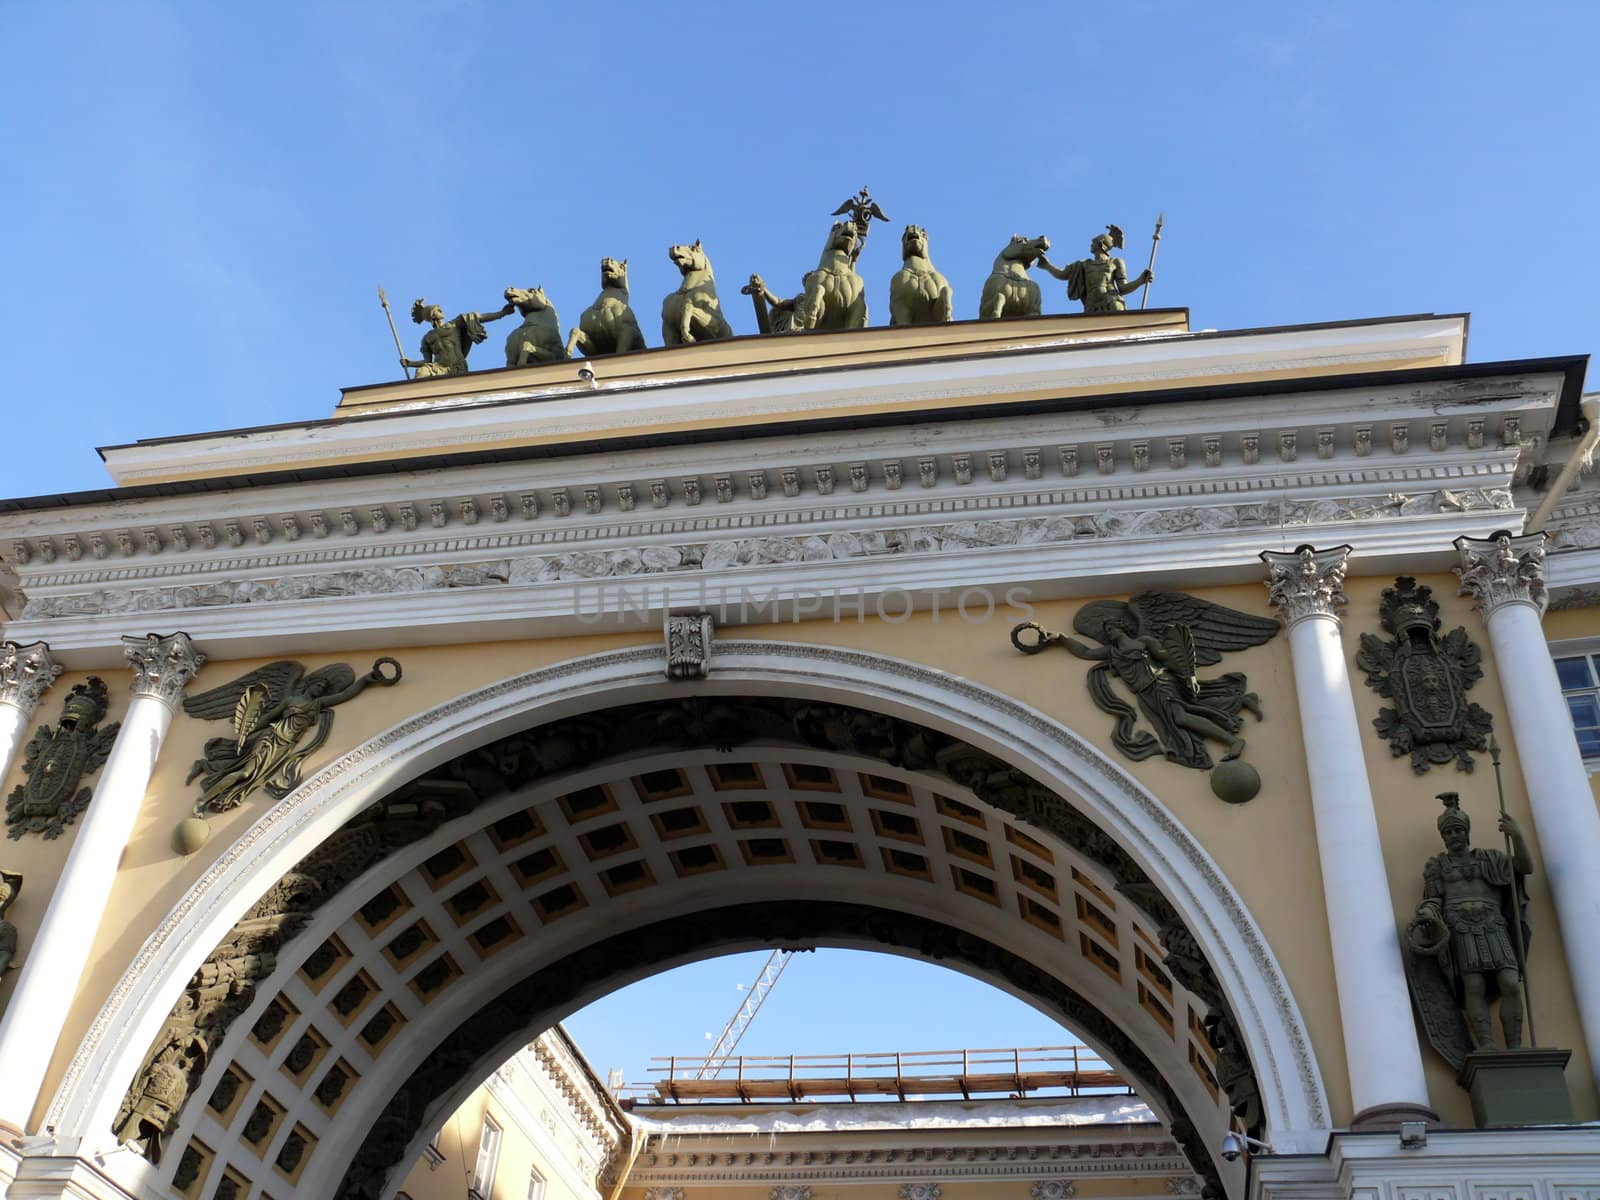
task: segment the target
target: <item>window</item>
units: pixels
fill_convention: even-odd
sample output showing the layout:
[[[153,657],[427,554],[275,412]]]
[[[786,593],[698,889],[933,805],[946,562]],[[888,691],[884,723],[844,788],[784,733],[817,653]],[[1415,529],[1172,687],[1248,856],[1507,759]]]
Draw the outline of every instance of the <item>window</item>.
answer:
[[[1555,664],[1581,752],[1586,759],[1600,759],[1600,653],[1586,653],[1572,656],[1556,657]]]
[[[492,1193],[502,1132],[501,1128],[492,1118],[485,1116],[470,1188],[471,1195],[479,1200],[486,1200]]]
[[[527,1200],[544,1200],[545,1190],[545,1178],[536,1170],[530,1170],[527,1196]]]

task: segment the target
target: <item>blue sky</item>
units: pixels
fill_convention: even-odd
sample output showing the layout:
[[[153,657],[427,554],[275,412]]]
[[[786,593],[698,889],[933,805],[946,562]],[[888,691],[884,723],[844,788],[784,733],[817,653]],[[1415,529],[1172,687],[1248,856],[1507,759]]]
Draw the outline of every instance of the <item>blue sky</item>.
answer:
[[[399,376],[375,287],[387,287],[410,354],[420,334],[406,314],[418,295],[457,310],[496,308],[505,285],[544,285],[568,327],[594,295],[601,255],[630,258],[634,302],[651,345],[659,345],[659,299],[676,284],[667,245],[704,238],[735,330],[754,331],[740,284],[754,270],[787,294],[815,262],[834,206],[867,183],[893,221],[873,234],[860,265],[880,324],[903,223],[923,224],[963,317],[972,315],[992,258],[1013,232],[1050,235],[1065,262],[1109,221],[1128,230],[1130,265],[1142,267],[1156,212],[1167,214],[1153,304],[1190,306],[1196,328],[1274,325],[1423,311],[1472,312],[1471,356],[1478,361],[1590,352],[1596,337],[1600,5],[1470,2],[987,4],[924,2],[845,5],[419,2],[229,4],[12,0],[6,7],[0,180],[13,333],[0,390],[11,448],[0,493],[15,496],[102,487],[96,444],[328,416],[340,388]],[[934,967],[820,954],[797,962],[751,1036],[751,1051],[925,1048],[1055,1040],[1029,1010]],[[648,1054],[702,1050],[760,964],[747,956],[704,965],[616,1000],[599,1018],[576,1021],[597,1067],[641,1069]],[[499,366],[502,324],[474,356],[478,366]],[[1067,311],[1063,285],[1044,278],[1047,311]],[[949,1004],[898,1004],[906,994],[951,996]]]
[[[1059,1046],[1077,1041],[1052,1018],[989,985],[939,965],[879,953],[825,949],[793,955],[736,1050],[741,1055],[766,1056]],[[650,1072],[658,1056],[705,1056],[765,966],[766,951],[713,958],[652,977],[594,1003],[564,1022],[602,1079],[614,1068],[623,1068],[628,1084],[652,1083],[662,1077]]]

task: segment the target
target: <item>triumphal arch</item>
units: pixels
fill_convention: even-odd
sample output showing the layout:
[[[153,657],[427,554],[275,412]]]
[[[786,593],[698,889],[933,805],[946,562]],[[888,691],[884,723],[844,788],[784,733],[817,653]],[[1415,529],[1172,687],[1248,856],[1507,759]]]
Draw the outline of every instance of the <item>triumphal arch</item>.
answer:
[[[519,1047],[594,997],[669,966],[736,949],[831,945],[919,956],[989,981],[1054,1015],[1136,1085],[1211,1196],[1600,1198],[1600,824],[1583,754],[1600,753],[1587,642],[1600,636],[1584,357],[1471,363],[1465,315],[1418,315],[1239,331],[1193,330],[1186,309],[1124,309],[1112,267],[1059,268],[1094,312],[1026,316],[1026,273],[1045,239],[1018,239],[993,307],[1025,304],[1021,318],[949,321],[949,311],[881,328],[843,318],[829,277],[790,302],[753,288],[770,335],[721,337],[689,246],[664,348],[618,343],[617,261],[578,360],[540,334],[538,289],[455,321],[418,302],[430,332],[418,379],[346,389],[329,419],[109,446],[107,490],[0,502],[6,592],[0,719],[8,791],[0,952],[0,1185],[10,1197],[388,1200],[445,1115]],[[478,323],[522,308],[504,368],[460,371]],[[819,272],[849,272],[855,233],[837,226]],[[917,1004],[916,996],[841,996],[838,1006]]]

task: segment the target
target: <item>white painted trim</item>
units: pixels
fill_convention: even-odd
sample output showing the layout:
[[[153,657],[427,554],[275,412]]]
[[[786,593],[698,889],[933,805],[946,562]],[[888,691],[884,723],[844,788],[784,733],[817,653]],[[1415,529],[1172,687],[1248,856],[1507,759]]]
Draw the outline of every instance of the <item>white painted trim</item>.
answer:
[[[1344,1200],[1385,1197],[1401,1200],[1453,1197],[1463,1200],[1597,1200],[1600,1196],[1600,1125],[1565,1127],[1429,1131],[1426,1146],[1401,1149],[1397,1133],[1335,1133],[1323,1147],[1296,1154],[1260,1154],[1251,1162],[1249,1200]]]
[[[365,419],[233,432],[107,448],[102,454],[115,480],[123,486],[202,471],[210,475],[291,469],[306,462],[447,452],[453,447],[526,444],[535,422],[541,440],[575,441],[674,424],[698,428],[717,421],[740,427],[758,418],[815,418],[867,410],[906,411],[953,401],[1004,398],[1064,386],[1105,390],[1186,385],[1248,373],[1275,371],[1312,375],[1364,366],[1372,370],[1430,355],[1448,358],[1463,333],[1460,317],[1428,321],[1220,335],[1194,335],[1073,345],[1021,354],[1000,353],[874,365],[855,362],[816,372],[762,368],[731,378],[720,374],[672,387],[647,377],[635,384],[591,389],[578,383],[534,390],[509,384],[503,391],[474,394],[456,402],[434,397],[414,410]]]
[[[577,659],[504,680],[413,716],[330,764],[264,815],[209,868],[148,939],[88,1030],[45,1118],[59,1141],[103,1146],[123,1091],[185,982],[213,947],[269,885],[356,814],[403,781],[493,738],[575,713],[669,695],[724,692],[773,692],[862,705],[946,730],[997,755],[1066,795],[1119,841],[1163,888],[1209,956],[1237,1017],[1258,1076],[1273,1136],[1288,1145],[1320,1146],[1330,1123],[1326,1094],[1304,1020],[1266,939],[1215,862],[1155,796],[1088,743],[1031,707],[940,671],[886,656],[792,643],[725,641],[718,643],[714,678],[697,684],[663,680],[659,646],[640,647]]]

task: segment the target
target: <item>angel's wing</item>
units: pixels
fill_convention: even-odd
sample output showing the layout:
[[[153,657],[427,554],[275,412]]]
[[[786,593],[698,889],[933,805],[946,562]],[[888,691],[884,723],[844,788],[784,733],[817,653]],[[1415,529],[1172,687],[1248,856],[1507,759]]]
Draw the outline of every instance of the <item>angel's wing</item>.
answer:
[[[235,714],[246,692],[253,688],[265,689],[267,708],[276,704],[288,690],[296,684],[304,673],[304,668],[299,662],[279,661],[264,665],[224,685],[196,695],[184,697],[183,710],[190,716],[205,720],[231,719]]]
[[[1159,633],[1171,624],[1187,625],[1193,633],[1196,665],[1212,665],[1220,662],[1222,653],[1263,644],[1277,634],[1281,626],[1276,619],[1255,616],[1182,593],[1146,590],[1131,597],[1128,603],[1146,631]]]
[[[1074,618],[1073,627],[1075,631],[1106,646],[1112,645],[1113,637],[1108,631],[1108,626],[1115,626],[1131,629],[1139,623],[1140,614],[1122,601],[1101,600],[1091,602],[1078,611]]]

